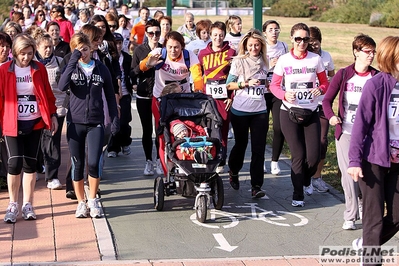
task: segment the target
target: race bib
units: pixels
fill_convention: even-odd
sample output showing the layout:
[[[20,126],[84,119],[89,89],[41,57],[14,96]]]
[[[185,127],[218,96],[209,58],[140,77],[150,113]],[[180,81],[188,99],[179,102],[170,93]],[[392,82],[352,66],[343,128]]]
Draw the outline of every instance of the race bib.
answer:
[[[355,119],[356,111],[358,107],[358,105],[356,104],[349,104],[349,105],[345,119],[345,122],[349,124],[353,124]]]
[[[314,97],[311,91],[314,87],[312,82],[292,82],[290,85],[290,89],[294,91],[296,94],[296,98],[295,103],[299,105],[304,104],[309,104],[313,102],[314,101]]]
[[[226,81],[222,80],[218,81],[219,80],[207,80],[206,87],[206,94],[210,95],[215,99],[224,99],[228,97],[226,85]]]
[[[252,86],[244,89],[250,98],[254,100],[262,100],[262,99],[264,96],[266,80],[264,79],[259,79],[261,83],[259,86]]]
[[[391,94],[391,96],[388,108],[388,117],[392,123],[392,120],[396,126],[397,125],[399,124],[398,118],[399,120],[399,94]]]
[[[18,120],[25,120],[28,118],[34,117],[37,115],[38,111],[38,107],[35,95],[18,95],[18,101],[17,99],[18,109],[18,114],[17,116]]]

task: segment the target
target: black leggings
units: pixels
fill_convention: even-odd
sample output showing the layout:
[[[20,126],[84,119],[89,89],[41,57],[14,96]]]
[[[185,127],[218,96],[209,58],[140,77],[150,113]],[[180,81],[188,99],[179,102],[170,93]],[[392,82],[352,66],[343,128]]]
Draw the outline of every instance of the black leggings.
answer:
[[[266,93],[265,96],[267,106],[268,118],[270,114],[270,112],[272,113],[273,127],[272,153],[272,157],[271,159],[276,162],[278,161],[283,148],[284,142],[284,136],[281,130],[280,121],[280,109],[282,102],[281,100],[276,97],[271,93]]]
[[[69,122],[67,125],[67,138],[70,151],[72,167],[72,180],[79,181],[83,179],[84,170],[86,155],[85,150],[87,141],[87,153],[88,175],[95,178],[100,178],[102,173],[102,152],[104,137],[104,126],[100,124],[94,125],[75,124]]]
[[[234,174],[238,174],[242,167],[248,142],[248,134],[251,133],[251,156],[250,169],[251,183],[252,187],[260,187],[263,185],[264,175],[263,168],[266,139],[268,128],[268,124],[267,113],[256,114],[247,116],[238,116],[231,113],[230,115],[232,127],[233,127],[235,138],[235,143],[230,153],[228,164],[230,171]]]
[[[136,103],[137,109],[142,127],[142,144],[144,151],[146,159],[152,161],[152,157],[153,141],[152,136],[154,128],[153,126],[152,105],[152,98],[148,99],[136,98]],[[155,137],[156,152],[157,160],[159,157],[159,142],[157,137]]]
[[[303,186],[309,186],[311,181],[311,177],[316,173],[319,161],[320,161],[320,122],[318,112],[313,112],[311,119],[304,125],[299,125],[291,121],[286,110],[280,110],[280,118],[281,128],[289,147],[291,154],[291,179],[294,187],[293,200],[303,201],[304,197],[303,190]]]
[[[321,159],[325,159],[326,157],[327,150],[328,146],[328,138],[329,124],[329,120],[325,117],[324,112],[321,105],[319,105],[319,115],[321,130]]]
[[[111,136],[107,149],[108,152],[115,151],[113,152],[119,153],[122,147],[126,146],[130,146],[132,141],[131,137],[131,128],[129,124],[132,120],[131,107],[131,99],[132,99],[130,94],[124,96],[120,99],[119,104],[121,106],[120,113],[120,130],[115,136]]]
[[[30,133],[26,135],[19,135],[16,137],[4,136],[6,146],[8,154],[8,173],[12,175],[17,175],[21,174],[22,170],[26,173],[36,173],[36,163],[38,152],[40,149],[40,141],[42,130],[34,130]]]

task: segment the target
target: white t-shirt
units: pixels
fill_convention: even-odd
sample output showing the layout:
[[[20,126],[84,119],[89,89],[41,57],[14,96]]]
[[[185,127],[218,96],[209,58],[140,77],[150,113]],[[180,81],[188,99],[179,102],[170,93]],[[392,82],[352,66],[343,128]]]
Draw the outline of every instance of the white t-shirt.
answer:
[[[328,79],[329,78],[328,73],[330,71],[334,70],[335,68],[332,58],[329,52],[327,52],[323,50],[321,50],[321,56],[326,73]],[[319,103],[320,106],[322,103],[323,98],[324,100],[324,95],[322,95],[318,97]],[[318,80],[317,83],[318,85]]]
[[[261,112],[267,110],[264,94],[266,90],[265,85],[268,70],[265,68],[259,70],[256,74],[247,79],[257,79],[261,80],[261,85],[256,87],[252,87],[239,89],[234,91],[235,95],[234,94],[234,99],[232,104],[232,108],[238,111],[247,112]],[[237,73],[237,64],[236,66],[237,61],[233,60],[231,65],[230,74],[238,77],[237,82],[245,82],[244,77],[241,73]]]
[[[188,93],[192,91],[190,91],[190,71],[187,67],[184,60],[184,56],[183,53],[179,61],[172,61],[167,55],[164,65],[160,69],[155,72],[155,83],[153,91],[153,97],[159,98],[163,89],[165,85],[174,82],[179,82],[181,87],[182,92]],[[194,65],[199,63],[198,57],[191,51],[189,51],[190,63],[190,68]],[[151,54],[161,54],[162,48],[156,48],[149,53]]]
[[[27,121],[36,119],[41,117],[40,111],[38,105],[34,91],[34,87],[32,78],[31,73],[31,66],[21,68],[15,64],[16,85],[17,95],[18,111],[17,118],[18,120]]]
[[[239,49],[238,45],[243,36],[242,34],[239,36],[234,36],[230,34],[232,33],[227,33],[224,39],[224,40],[229,42],[230,47],[238,52],[238,47]]]
[[[388,108],[388,114],[389,134],[390,140],[399,140],[399,88],[399,83],[396,83],[396,85],[391,94],[390,101]]]
[[[302,59],[295,59],[291,53],[284,54],[280,57],[274,69],[274,73],[285,78],[285,85],[286,91],[296,91],[296,99],[294,104],[289,103],[283,99],[283,103],[289,108],[294,107],[309,109],[314,111],[318,106],[318,99],[313,96],[310,92],[312,89],[316,87],[317,73],[323,72],[325,69],[320,56],[312,52],[308,52],[306,57]],[[285,110],[284,104],[281,109]]]
[[[342,123],[342,133],[350,135],[352,130],[358,104],[360,100],[363,88],[367,80],[371,78],[371,72],[366,76],[361,76],[356,74],[351,78],[347,81],[346,86],[344,92],[343,99],[344,115]]]

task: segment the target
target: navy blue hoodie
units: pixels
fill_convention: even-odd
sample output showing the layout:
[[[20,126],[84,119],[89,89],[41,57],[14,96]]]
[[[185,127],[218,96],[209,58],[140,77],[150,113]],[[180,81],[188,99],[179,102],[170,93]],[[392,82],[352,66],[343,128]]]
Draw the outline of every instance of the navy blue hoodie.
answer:
[[[62,75],[58,84],[60,90],[63,91],[70,89],[70,98],[67,116],[67,121],[80,124],[104,124],[104,105],[102,97],[102,92],[103,90],[107,101],[111,122],[118,115],[115,95],[110,72],[109,71],[104,64],[97,60],[95,60],[95,65],[89,84],[83,70],[80,66],[78,62],[81,56],[81,52],[75,49]]]

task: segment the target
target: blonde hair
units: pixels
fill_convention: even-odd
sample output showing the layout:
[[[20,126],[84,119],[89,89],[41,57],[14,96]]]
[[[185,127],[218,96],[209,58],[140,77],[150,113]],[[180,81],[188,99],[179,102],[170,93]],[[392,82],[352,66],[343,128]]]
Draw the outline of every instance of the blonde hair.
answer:
[[[33,53],[37,52],[36,51],[36,43],[34,39],[29,35],[24,33],[20,34],[19,34],[14,38],[13,43],[12,50],[12,54],[14,58],[18,58],[17,57],[23,49],[25,49],[29,47],[32,47],[33,49]]]
[[[231,32],[232,27],[237,20],[241,22],[242,22],[242,21],[241,17],[240,17],[236,15],[231,15],[231,17],[230,15],[226,21],[225,20],[226,28],[227,32]]]
[[[180,85],[176,82],[172,82],[172,83],[167,84],[163,89],[161,93],[161,97],[166,95],[169,94],[174,93],[178,93],[182,92]]]
[[[72,36],[69,44],[71,49],[71,51],[73,51],[77,48],[83,46],[81,45],[86,45],[90,47],[91,47],[91,43],[88,35],[87,35],[82,32],[77,32],[79,33],[76,33]]]
[[[396,68],[396,66],[399,62],[399,36],[389,36],[385,38],[384,38],[381,42],[377,48],[377,55],[376,53],[377,58],[378,66],[381,71],[392,74],[397,74],[399,73],[399,69]]]
[[[249,38],[253,38],[259,40],[262,46],[260,54],[267,68],[269,68],[268,64],[267,55],[266,40],[264,36],[260,30],[253,28],[252,28],[244,35],[243,36],[239,43],[238,47],[238,57],[246,57],[248,56],[247,49],[247,43]]]

